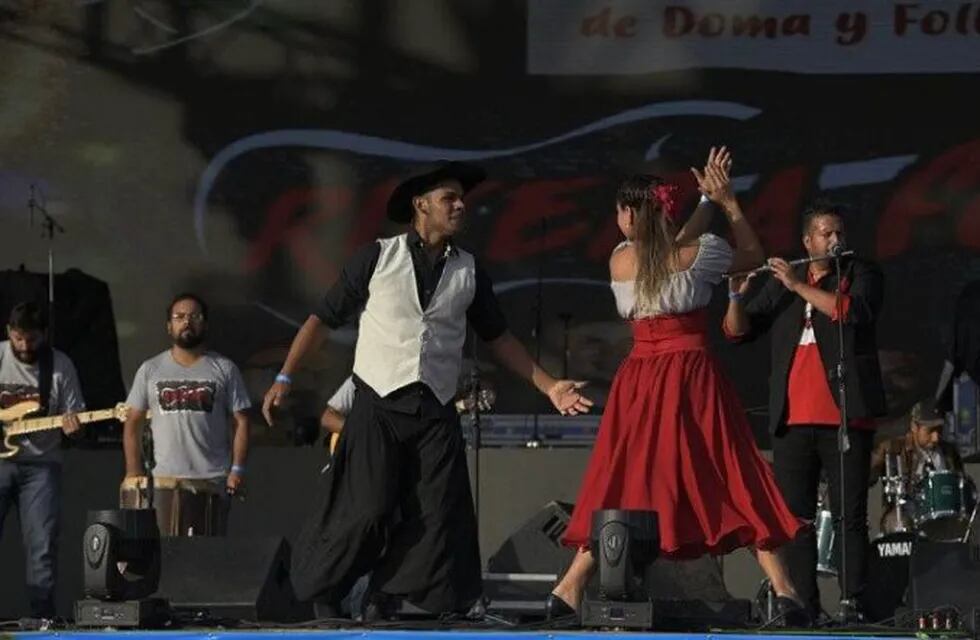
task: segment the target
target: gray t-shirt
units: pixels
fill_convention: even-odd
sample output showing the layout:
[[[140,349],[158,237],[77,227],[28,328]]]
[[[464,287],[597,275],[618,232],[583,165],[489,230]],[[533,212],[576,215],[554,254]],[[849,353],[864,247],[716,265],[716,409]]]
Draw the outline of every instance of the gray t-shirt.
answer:
[[[39,370],[37,363],[30,365],[21,362],[14,355],[8,340],[0,343],[0,408],[8,408],[20,402],[31,400],[39,401],[38,376]],[[63,353],[55,349],[53,357],[52,388],[50,398],[50,415],[59,415],[68,412],[78,412],[85,409],[83,398],[77,374],[72,361]],[[62,462],[61,429],[52,429],[17,437],[12,441],[22,448],[11,460],[34,462]]]
[[[141,364],[136,374],[126,404],[137,411],[149,410],[155,462],[152,475],[191,478],[211,478],[228,474],[231,463],[231,413],[250,409],[251,403],[240,371],[231,360],[213,352],[207,352],[189,368],[178,364],[168,350]]]

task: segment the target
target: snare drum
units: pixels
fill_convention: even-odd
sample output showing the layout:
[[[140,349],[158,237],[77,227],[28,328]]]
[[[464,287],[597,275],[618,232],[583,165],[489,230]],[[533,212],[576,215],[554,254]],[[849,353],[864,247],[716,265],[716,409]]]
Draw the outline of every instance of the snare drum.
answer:
[[[230,499],[226,492],[224,481],[167,477],[153,477],[152,482],[152,502],[161,536],[226,536]],[[151,481],[147,476],[125,477],[120,487],[120,508],[149,508],[151,504]]]
[[[975,500],[971,484],[962,473],[946,470],[931,470],[921,479],[917,486],[915,498],[915,520],[920,532],[933,541],[954,541],[960,539],[965,533]]]

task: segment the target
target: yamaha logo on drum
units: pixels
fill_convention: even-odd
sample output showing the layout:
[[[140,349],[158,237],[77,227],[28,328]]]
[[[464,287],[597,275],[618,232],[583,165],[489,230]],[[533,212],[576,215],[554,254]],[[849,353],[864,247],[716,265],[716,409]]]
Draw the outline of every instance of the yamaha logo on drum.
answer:
[[[911,557],[913,544],[912,541],[907,541],[903,542],[894,542],[878,543],[877,546],[879,557]]]

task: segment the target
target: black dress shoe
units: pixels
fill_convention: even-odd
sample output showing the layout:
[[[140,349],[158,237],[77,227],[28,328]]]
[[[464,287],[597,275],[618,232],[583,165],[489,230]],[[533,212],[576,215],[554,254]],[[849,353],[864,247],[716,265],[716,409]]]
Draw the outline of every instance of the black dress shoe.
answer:
[[[362,606],[362,610],[359,621],[368,624],[372,623],[397,620],[398,603],[389,595],[376,592],[365,597]]]
[[[547,597],[545,603],[545,612],[546,618],[548,621],[574,616],[578,613],[560,597],[554,593],[550,593]]]
[[[777,596],[775,599],[776,610],[777,614],[778,626],[797,628],[809,628],[813,626],[813,621],[810,615],[804,606],[791,598],[784,596]]]
[[[342,613],[340,607],[336,604],[330,601],[320,601],[313,604],[314,616],[317,620],[324,620],[342,618]]]

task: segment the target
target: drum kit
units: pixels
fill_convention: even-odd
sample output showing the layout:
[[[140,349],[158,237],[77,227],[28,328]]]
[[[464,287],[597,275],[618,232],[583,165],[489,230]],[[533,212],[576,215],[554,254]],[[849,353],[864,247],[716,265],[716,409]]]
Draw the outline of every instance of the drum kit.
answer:
[[[952,470],[928,468],[912,480],[903,467],[903,456],[889,454],[886,458],[885,474],[883,478],[883,493],[886,510],[880,523],[882,536],[897,532],[914,533],[933,542],[966,542],[977,511],[977,501],[976,488],[972,480],[962,472]]]
[[[928,469],[914,479],[903,467],[903,456],[889,453],[885,460],[885,471],[882,481],[884,511],[880,521],[880,532],[876,542],[909,537],[926,539],[935,542],[967,542],[977,514],[978,504],[975,484],[970,477],[959,471]],[[837,576],[836,560],[834,556],[835,538],[826,482],[821,482],[818,494],[817,516],[814,523],[817,540],[817,571],[819,575]]]
[[[884,511],[880,521],[880,533],[869,545],[867,582],[863,600],[863,612],[869,622],[891,619],[905,600],[905,592],[909,582],[910,561],[918,541],[966,543],[978,511],[975,485],[969,477],[957,471],[928,469],[915,477],[905,472],[902,456],[889,454],[886,458],[885,472],[882,481]],[[817,514],[814,524],[817,541],[817,574],[825,577],[838,576],[834,526],[829,504],[828,484],[823,480],[818,489]]]

